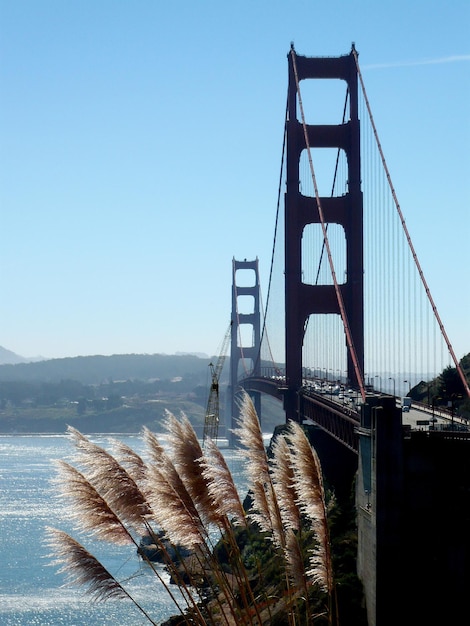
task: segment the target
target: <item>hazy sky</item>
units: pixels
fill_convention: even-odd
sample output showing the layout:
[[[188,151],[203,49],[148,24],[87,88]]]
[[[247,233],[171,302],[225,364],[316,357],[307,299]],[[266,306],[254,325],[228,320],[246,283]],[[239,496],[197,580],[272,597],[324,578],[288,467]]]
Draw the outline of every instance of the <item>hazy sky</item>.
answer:
[[[430,288],[458,357],[470,351],[470,297],[469,264],[470,228],[470,3],[466,0],[320,1],[296,0],[191,0],[0,0],[0,203],[1,225],[0,268],[0,345],[21,355],[53,357],[99,354],[193,351],[216,354],[230,319],[232,259],[259,258],[262,288],[266,289],[273,238],[287,86],[287,56],[292,40],[299,55],[329,56],[347,55],[355,42],[368,95],[400,204]]]

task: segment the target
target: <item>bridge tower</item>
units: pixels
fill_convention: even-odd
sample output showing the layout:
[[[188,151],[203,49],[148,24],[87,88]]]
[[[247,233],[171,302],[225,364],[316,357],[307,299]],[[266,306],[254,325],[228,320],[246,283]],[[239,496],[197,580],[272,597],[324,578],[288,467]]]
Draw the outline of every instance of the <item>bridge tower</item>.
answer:
[[[325,223],[334,223],[343,227],[346,245],[346,277],[340,287],[359,370],[363,376],[364,364],[363,244],[363,205],[360,175],[360,130],[358,114],[358,74],[353,51],[348,55],[337,57],[307,57],[297,55],[292,47],[289,58],[287,141],[287,181],[285,197],[285,309],[286,331],[286,374],[285,407],[287,419],[297,419],[297,395],[302,383],[302,351],[304,331],[310,314],[324,315],[341,313],[334,285],[327,284],[313,285],[302,282],[302,236],[306,225],[321,224],[319,208],[320,203]],[[349,119],[344,123],[337,125],[307,125],[305,133],[297,112],[297,83],[307,79],[340,79],[346,82],[349,93]],[[313,148],[341,148],[347,157],[348,188],[344,195],[335,197],[309,197],[301,194],[299,169],[301,154],[309,146]],[[351,385],[359,386],[354,363],[348,349],[347,354],[347,376]]]
[[[232,259],[232,315],[230,365],[229,399],[231,412],[231,428],[235,427],[239,412],[237,403],[238,381],[242,374],[246,375],[246,369],[250,369],[251,376],[260,376],[260,349],[261,345],[260,304],[260,288],[258,258],[253,261],[239,261]],[[258,415],[261,420],[261,397],[259,392],[250,392]],[[248,345],[242,344],[248,341]]]

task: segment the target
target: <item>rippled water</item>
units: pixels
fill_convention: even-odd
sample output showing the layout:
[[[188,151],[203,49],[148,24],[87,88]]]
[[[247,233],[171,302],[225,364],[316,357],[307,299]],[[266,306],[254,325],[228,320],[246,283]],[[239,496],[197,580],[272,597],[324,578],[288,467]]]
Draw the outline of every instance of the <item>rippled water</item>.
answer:
[[[54,474],[53,460],[59,458],[67,460],[73,451],[67,436],[0,436],[0,626],[125,626],[137,626],[150,623],[128,600],[111,600],[104,603],[94,603],[80,589],[64,587],[64,579],[55,566],[51,566],[47,548],[44,544],[45,526],[51,526],[65,530],[77,539],[82,540],[72,529],[61,508],[54,497],[50,481]],[[178,613],[172,600],[153,574],[139,560],[132,548],[100,544],[83,540],[84,544],[121,582],[125,580],[128,588],[139,603],[143,605],[157,624]],[[246,492],[241,463],[233,451],[227,450],[224,454],[242,494]],[[143,445],[139,437],[115,435],[141,454]],[[91,439],[106,448],[109,438],[96,435]]]

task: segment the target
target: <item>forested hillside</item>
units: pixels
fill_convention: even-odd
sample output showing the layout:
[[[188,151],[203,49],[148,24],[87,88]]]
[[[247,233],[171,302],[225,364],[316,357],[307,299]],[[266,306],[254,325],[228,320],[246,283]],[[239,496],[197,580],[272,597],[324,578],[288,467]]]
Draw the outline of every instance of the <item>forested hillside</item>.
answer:
[[[184,411],[198,432],[202,433],[211,380],[210,359],[189,355],[115,355],[67,358],[0,366],[0,433],[63,433],[69,424],[86,433],[99,432],[139,432],[144,425],[158,432],[167,410],[177,415]],[[225,391],[227,386],[229,365],[227,360],[220,379],[220,403],[222,414],[225,407]],[[271,431],[283,418],[274,400],[273,408],[267,416],[266,428]]]
[[[64,432],[69,423],[86,432],[136,432],[145,424],[157,431],[167,409],[176,414],[185,411],[198,429],[202,428],[210,379],[209,360],[190,355],[115,355],[67,358],[0,366],[0,432]]]
[[[81,356],[77,357],[46,360],[34,362],[0,365],[0,381],[58,382],[69,379],[85,384],[99,384],[105,381],[128,380],[136,380],[169,379],[188,376],[199,377],[204,380],[208,372],[209,358],[202,358],[192,355],[170,355],[156,354],[150,355],[129,354],[125,355],[98,356]]]

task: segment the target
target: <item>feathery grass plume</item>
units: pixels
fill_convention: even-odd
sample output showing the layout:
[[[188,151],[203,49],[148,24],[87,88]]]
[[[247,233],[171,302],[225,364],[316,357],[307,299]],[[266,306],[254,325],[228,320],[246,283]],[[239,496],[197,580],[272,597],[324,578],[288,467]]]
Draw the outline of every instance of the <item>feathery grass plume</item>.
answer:
[[[161,445],[156,435],[145,426],[141,432],[151,460],[147,467],[144,491],[153,510],[153,518],[163,531],[167,539],[178,552],[180,546],[194,551],[198,555],[203,554],[206,560],[210,551],[208,544],[207,546],[208,535],[194,503],[166,449]],[[178,567],[174,568],[167,564],[174,574],[175,580],[181,581],[181,574]],[[184,568],[185,563],[183,558],[182,564]]]
[[[242,396],[240,407],[240,416],[238,421],[239,427],[233,431],[243,446],[240,452],[247,459],[247,474],[253,502],[253,510],[249,514],[249,518],[259,526],[261,530],[268,532],[272,541],[279,547],[283,548],[284,540],[284,533],[276,494],[272,480],[271,473],[258,416],[251,398],[245,391]]]
[[[257,521],[263,530],[270,531],[273,525],[271,511],[266,494],[266,485],[270,482],[269,467],[265,448],[258,417],[252,401],[248,393],[243,392],[240,404],[240,414],[237,421],[238,427],[232,431],[242,446],[239,453],[248,461],[246,470],[252,493],[254,508],[257,513]]]
[[[288,574],[292,582],[292,586],[305,596],[306,599],[308,597],[307,584],[307,578],[305,568],[304,560],[299,542],[294,530],[289,528],[286,532],[285,558],[287,567]]]
[[[222,523],[217,514],[217,510],[213,507],[206,480],[203,475],[199,461],[203,455],[203,451],[192,425],[186,415],[182,413],[179,420],[170,412],[166,410],[166,419],[165,426],[168,433],[168,442],[171,447],[171,453],[173,464],[192,499],[201,517],[205,523],[212,523],[218,526]]]
[[[58,474],[54,481],[58,486],[60,494],[70,499],[73,505],[70,510],[71,517],[76,520],[80,529],[84,531],[88,531],[99,539],[120,544],[133,544],[138,549],[138,544],[118,515],[110,508],[108,504],[86,477],[75,468],[64,461],[60,460],[56,462],[58,469]],[[178,584],[187,604],[197,615],[199,611],[178,570],[167,551],[167,546],[152,531],[149,525],[146,521],[146,530],[151,533],[163,556],[164,561]],[[183,612],[168,586],[149,559],[142,555],[164,587],[181,613]],[[99,569],[93,570],[99,573]]]
[[[105,601],[112,598],[127,598],[139,609],[150,623],[156,626],[158,625],[145,610],[116,578],[83,546],[65,532],[51,527],[46,527],[46,545],[53,550],[49,556],[54,559],[50,564],[61,566],[58,572],[67,575],[67,584],[84,586],[86,591],[96,601]],[[197,616],[201,619],[185,619],[183,610],[174,595],[158,572],[152,568],[157,577],[165,588],[176,607],[183,617],[186,624],[195,624],[206,625],[205,621],[197,608],[193,613],[193,617]],[[187,602],[188,606],[194,604]]]
[[[302,542],[304,535],[302,528],[301,511],[297,501],[297,493],[295,487],[295,476],[291,457],[294,452],[290,447],[285,433],[278,436],[271,446],[273,460],[271,468],[282,520],[285,531],[285,544],[284,551],[287,574],[291,583],[290,587],[293,591],[291,601],[295,603],[295,598],[301,594],[305,602],[307,614],[310,614],[310,604],[308,588],[308,582],[305,564],[305,560],[302,549]]]
[[[127,593],[122,586],[102,564],[79,543],[63,531],[46,526],[46,545],[54,551],[49,556],[55,558],[51,565],[62,565],[58,572],[67,574],[67,583],[71,585],[79,584],[89,587],[88,592],[98,601],[103,601],[110,598],[120,598],[127,597]]]
[[[229,626],[233,621],[237,609],[232,589],[224,572],[213,556],[209,533],[204,521],[217,522],[219,527],[226,529],[228,524],[224,518],[216,513],[204,513],[203,501],[206,508],[212,504],[199,461],[203,453],[193,429],[186,417],[182,416],[182,423],[178,422],[174,416],[168,412],[166,425],[169,435],[170,452],[166,451],[159,443],[155,435],[146,429],[145,436],[155,462],[149,464],[147,474],[147,487],[146,492],[156,520],[171,543],[193,550],[200,572],[209,573],[208,584],[213,587],[214,596],[219,607],[219,613]],[[207,493],[202,500],[197,492],[201,488]],[[226,605],[221,604],[220,593],[224,597]],[[227,612],[233,617],[227,618]]]
[[[121,520],[108,503],[82,473],[65,461],[57,460],[55,462],[58,472],[53,481],[57,486],[59,495],[69,500],[73,505],[70,509],[70,516],[76,520],[82,530],[91,531],[97,538],[122,545],[134,542],[131,534]]]
[[[95,601],[105,601],[112,598],[120,599],[127,598],[140,610],[150,623],[157,625],[143,608],[101,563],[78,542],[63,531],[49,527],[46,527],[46,543],[54,552],[50,555],[56,559],[50,564],[57,565],[62,565],[58,572],[66,574],[68,584],[72,585],[76,584],[84,586]]]
[[[229,469],[222,453],[216,444],[212,439],[208,438],[205,444],[204,455],[200,460],[203,476],[207,483],[208,492],[213,506],[219,516],[226,516],[232,518],[236,524],[246,526],[246,515],[231,473]]]
[[[152,463],[148,464],[146,493],[149,504],[152,508],[155,521],[163,530],[171,543],[185,547],[191,550],[196,548],[206,546],[207,534],[194,503],[171,460],[164,452],[160,459],[159,466]]]
[[[112,508],[112,504],[103,497],[89,480],[75,468],[63,461],[55,461],[58,469],[57,477],[52,481],[57,485],[59,494],[71,501],[73,505],[70,509],[70,516],[77,521],[79,526],[82,530],[89,531],[100,539],[117,543],[134,543],[135,547],[139,547],[136,540],[125,525],[125,521],[120,514],[124,508],[120,505],[118,513]],[[116,446],[121,449],[137,468],[139,475],[143,473],[145,467],[141,458],[126,445],[116,441]],[[146,516],[142,521],[143,530],[151,535],[158,546],[162,555],[166,555],[166,546],[159,539],[158,535],[154,533],[150,525],[151,516],[148,512]],[[84,443],[86,452],[81,452],[91,455],[95,452],[95,447],[87,448],[88,439],[76,430],[75,435],[79,441]],[[166,562],[171,564],[171,559],[167,557]],[[131,481],[131,490],[135,489]],[[98,454],[100,461],[103,455]],[[137,523],[139,533],[141,529]],[[150,509],[146,503],[147,508],[150,513]]]
[[[141,492],[148,495],[148,514],[143,520],[147,531],[151,531],[150,524],[156,522],[164,531],[171,544],[192,549],[199,565],[195,571],[189,569],[185,561],[172,561],[168,552],[164,556],[164,562],[181,591],[189,612],[182,616],[186,623],[203,625],[224,623],[228,626],[242,624],[253,625],[253,608],[254,598],[245,572],[237,572],[237,584],[232,588],[232,579],[227,576],[211,549],[208,530],[198,515],[198,511],[171,458],[160,445],[153,434],[147,433],[147,439],[150,443],[154,462],[147,465],[141,463],[140,458],[125,448],[119,448],[140,473],[145,468],[145,483],[149,487]],[[132,526],[121,517],[122,508],[115,512],[109,501],[110,490],[115,489],[125,498],[119,485],[107,481],[104,475],[105,468],[114,476],[123,476],[127,487],[133,489],[133,482],[130,476],[113,456],[91,442],[76,430],[72,435],[78,450],[76,457],[85,468],[86,475],[64,461],[58,461],[59,474],[56,480],[61,494],[71,498],[73,516],[81,530],[90,532],[98,538],[123,543],[132,543],[137,547],[137,543],[131,534]],[[104,567],[79,544],[65,533],[57,530],[55,548],[57,554],[75,576],[74,581],[87,586],[90,594],[102,589],[104,600],[107,596],[105,581],[109,581],[109,587],[118,594],[119,584]],[[209,584],[213,592],[215,604],[207,605],[207,614],[200,609],[199,603],[204,601],[201,584]],[[150,561],[149,564],[156,576],[161,580],[181,613],[183,613],[172,593]],[[63,559],[69,545],[73,545],[73,552],[67,564]],[[230,528],[227,518],[217,513],[217,517],[223,520],[226,527]],[[192,592],[186,583],[185,574],[194,586]],[[239,553],[235,558],[239,567],[243,565]],[[201,583],[200,574],[207,576],[207,582]],[[197,472],[202,475],[202,466],[197,462]],[[162,553],[168,544],[161,542]],[[126,595],[126,589],[121,585],[122,594]],[[230,546],[239,549],[233,540]]]
[[[310,569],[307,573],[321,589],[331,594],[333,587],[333,580],[332,565],[324,488],[321,468],[318,456],[308,440],[302,427],[298,424],[292,421],[289,424],[290,446],[292,451],[291,455],[295,479],[295,486],[301,511],[309,518],[317,541],[310,560]]]
[[[231,525],[226,514],[220,512],[214,503],[202,465],[204,454],[194,430],[186,415],[182,413],[179,420],[171,413],[167,412],[166,427],[171,453],[171,460],[175,469],[193,501],[195,506],[204,525],[206,546],[201,555],[201,565],[209,570],[217,588],[223,595],[233,617],[238,616],[238,623],[243,623],[237,609],[239,603],[251,620],[251,614],[247,608],[255,603],[242,561],[239,548],[236,543]],[[235,588],[213,555],[210,543],[207,524],[214,524],[222,533],[224,543],[228,546],[231,557],[232,572],[235,582]],[[244,517],[244,512],[234,485],[231,478],[231,483],[239,504],[239,511]],[[235,600],[234,589],[238,589],[239,599]],[[226,611],[219,605],[219,610],[225,615]],[[223,457],[217,449],[218,457]],[[216,591],[216,597],[220,596]]]
[[[244,563],[241,551],[236,538],[232,524],[243,527],[250,532],[246,514],[231,473],[222,453],[212,438],[207,438],[205,442],[204,455],[200,460],[203,475],[206,481],[213,508],[224,522],[222,529],[222,540],[227,552],[229,563],[236,582],[236,586],[246,614],[250,620],[256,615],[257,624],[263,624],[258,606],[260,598],[255,598],[246,567]],[[266,601],[265,593],[259,595]],[[231,584],[224,577],[224,584]],[[216,567],[221,567],[216,562]]]
[[[137,485],[141,488],[142,483],[145,479],[147,467],[145,462],[140,455],[139,455],[129,446],[123,442],[113,438],[110,441],[114,452],[118,461],[126,470]]]
[[[243,453],[247,460],[255,466],[259,470],[263,477],[269,473],[267,457],[258,416],[251,398],[247,392],[243,390],[240,403],[240,414],[237,421],[238,427],[232,431],[245,449]]]
[[[273,461],[270,465],[273,483],[275,488],[283,525],[286,530],[299,530],[301,526],[301,517],[294,485],[294,474],[291,459],[291,451],[287,442],[285,436],[279,435],[271,446]]]
[[[148,427],[144,426],[142,429],[142,437],[146,445],[147,450],[149,454],[150,458],[154,465],[158,465],[161,461],[163,459],[167,456],[164,448],[159,441],[157,437]]]
[[[286,543],[285,530],[282,523],[281,513],[274,484],[258,417],[253,403],[248,393],[243,392],[240,405],[240,416],[238,422],[238,428],[233,432],[243,446],[241,453],[247,460],[247,473],[250,491],[253,502],[252,509],[247,515],[248,519],[257,525],[262,532],[266,532],[268,537],[279,550],[278,556],[281,561],[285,558]],[[284,581],[288,603],[295,596],[296,590],[291,588],[291,582],[285,570],[285,563],[280,562],[280,566],[284,571]],[[290,624],[296,624],[295,609],[288,611],[287,616]]]
[[[84,474],[88,480],[104,498],[119,517],[140,532],[146,527],[146,519],[151,513],[145,497],[135,482],[128,473],[111,454],[103,448],[92,442],[80,432],[69,426],[68,431],[76,447],[75,459],[84,469]]]

